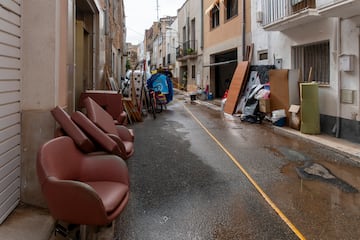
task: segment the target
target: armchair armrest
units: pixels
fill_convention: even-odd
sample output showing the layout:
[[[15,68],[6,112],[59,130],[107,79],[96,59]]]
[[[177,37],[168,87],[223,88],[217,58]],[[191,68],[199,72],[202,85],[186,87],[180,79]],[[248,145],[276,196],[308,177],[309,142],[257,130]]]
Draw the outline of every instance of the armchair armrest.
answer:
[[[98,224],[100,219],[103,224],[107,224],[107,218],[103,203],[94,190],[88,185],[79,181],[67,180],[60,180],[54,177],[49,177],[47,182],[43,185],[43,192],[47,201],[48,206],[51,213],[55,219],[61,219],[70,223],[79,224],[88,224],[86,225]]]
[[[122,125],[117,125],[119,126],[116,126],[118,134],[120,138],[126,141],[132,141],[133,143],[134,139],[134,134],[132,130],[133,129],[128,129],[128,128]]]
[[[107,134],[107,136],[108,136],[119,146],[121,153],[127,154],[126,153],[126,149],[124,144],[122,140],[123,139],[118,138],[120,137],[114,134]]]

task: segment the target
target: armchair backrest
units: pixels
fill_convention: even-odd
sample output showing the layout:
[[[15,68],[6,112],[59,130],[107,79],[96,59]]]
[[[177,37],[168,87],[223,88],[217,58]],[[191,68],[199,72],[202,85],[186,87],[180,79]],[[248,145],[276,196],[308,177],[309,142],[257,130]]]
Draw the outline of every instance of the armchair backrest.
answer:
[[[54,118],[58,123],[65,133],[73,139],[75,143],[83,152],[88,153],[92,152],[96,149],[94,144],[77,125],[73,121],[69,115],[65,110],[58,106],[51,110],[51,114],[52,114]]]
[[[74,144],[73,140],[67,136],[63,136],[56,138],[52,139],[44,144],[43,145],[38,152],[37,169],[40,185],[42,185],[47,177],[52,177],[61,180],[65,179],[69,179],[76,180],[77,176],[79,176],[79,172],[81,164],[81,160],[82,156],[81,154]],[[52,161],[48,161],[49,158]],[[66,151],[63,150],[66,149]]]
[[[121,156],[126,150],[124,145],[120,145],[117,143],[112,139],[104,132],[99,128],[89,119],[82,112],[76,111],[71,114],[71,119],[87,134],[95,141],[104,149],[108,152],[116,155]]]
[[[114,134],[116,135],[118,134],[115,123],[114,123],[113,119],[110,114],[103,109],[99,104],[89,97],[86,97],[83,102],[85,106],[88,118],[96,125],[105,132],[110,134]]]

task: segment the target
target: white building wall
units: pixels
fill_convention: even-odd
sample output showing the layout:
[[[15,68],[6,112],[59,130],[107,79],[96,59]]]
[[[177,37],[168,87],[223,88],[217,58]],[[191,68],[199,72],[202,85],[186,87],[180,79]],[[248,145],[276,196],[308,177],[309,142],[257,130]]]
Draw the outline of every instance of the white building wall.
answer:
[[[184,4],[178,11],[178,26],[179,42],[179,46],[183,47],[182,44],[187,41],[196,40],[195,46],[197,54],[197,57],[183,61],[178,61],[179,67],[183,67],[183,71],[179,71],[179,77],[182,78],[184,73],[184,69],[187,69],[187,84],[197,87],[203,88],[206,84],[206,79],[203,78],[204,69],[203,68],[203,54],[202,43],[203,45],[202,25],[203,21],[202,16],[201,1],[195,0],[187,0]],[[195,65],[195,76],[196,77],[192,78],[191,70],[193,65]],[[192,30],[192,22],[195,18],[195,31]],[[192,35],[193,31],[195,33],[193,37]],[[185,26],[186,31],[183,30]]]
[[[342,110],[341,116],[344,118],[351,119],[353,118],[353,113],[357,113],[357,120],[360,120],[360,98],[359,100],[360,93],[359,78],[360,80],[359,61],[359,55],[360,51],[359,46],[359,36],[360,16],[342,20],[341,35],[341,54],[354,54],[354,71],[346,72],[342,70],[340,75],[341,79],[341,88],[346,89],[355,90],[354,104],[342,104],[341,110]]]
[[[341,49],[337,49],[337,40],[338,18],[332,17],[323,17],[319,16],[318,20],[281,31],[265,31],[262,27],[256,20],[256,13],[258,10],[258,1],[252,0],[252,41],[254,44],[254,55],[252,64],[258,65],[267,64],[274,64],[274,59],[282,59],[282,67],[285,69],[292,69],[291,61],[292,59],[291,50],[292,46],[303,45],[322,41],[329,40],[330,44],[330,82],[329,86],[322,86],[319,88],[320,108],[320,113],[323,114],[336,117],[338,114],[337,105],[340,100],[338,82],[338,54],[355,54],[355,69],[351,72],[340,72],[340,88],[355,90],[355,95],[354,104],[341,104],[341,118],[351,119],[353,111],[359,114],[359,65],[358,61],[359,57],[359,28],[360,16],[341,20]],[[268,50],[268,60],[259,61],[258,53],[263,50]],[[322,5],[329,1],[322,0]]]

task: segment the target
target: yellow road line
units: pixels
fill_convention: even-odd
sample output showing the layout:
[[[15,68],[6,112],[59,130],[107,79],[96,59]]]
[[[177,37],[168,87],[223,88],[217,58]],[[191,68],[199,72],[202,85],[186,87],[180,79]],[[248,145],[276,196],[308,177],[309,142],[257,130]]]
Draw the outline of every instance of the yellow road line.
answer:
[[[256,182],[244,168],[239,163],[236,159],[215,137],[200,121],[199,119],[195,117],[191,111],[184,105],[184,107],[186,110],[193,118],[204,130],[220,147],[228,156],[241,171],[247,178],[251,183],[257,190],[265,200],[280,217],[289,227],[297,236],[300,239],[304,240],[306,239],[302,234],[295,226],[275,204],[269,197],[260,187]]]

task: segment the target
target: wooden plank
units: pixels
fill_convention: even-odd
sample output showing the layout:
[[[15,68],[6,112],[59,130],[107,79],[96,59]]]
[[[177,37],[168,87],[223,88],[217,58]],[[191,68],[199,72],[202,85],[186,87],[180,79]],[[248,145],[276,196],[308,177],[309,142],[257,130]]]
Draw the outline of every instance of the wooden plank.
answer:
[[[132,102],[132,100],[123,100],[123,102],[124,108],[128,115],[131,119],[132,121],[136,122],[140,122],[142,121],[142,117],[141,114],[137,108]]]
[[[239,63],[234,73],[230,86],[228,93],[228,95],[224,108],[224,112],[229,114],[233,114],[237,105],[238,99],[240,94],[243,87],[244,81],[246,78],[249,66],[249,62],[248,61],[244,61]]]
[[[269,79],[271,95],[270,96],[270,103],[271,111],[282,109],[284,109],[288,118],[286,119],[289,119],[289,114],[288,110],[290,106],[289,101],[289,91],[288,74],[288,70],[286,69],[277,69],[273,70],[269,70]]]

